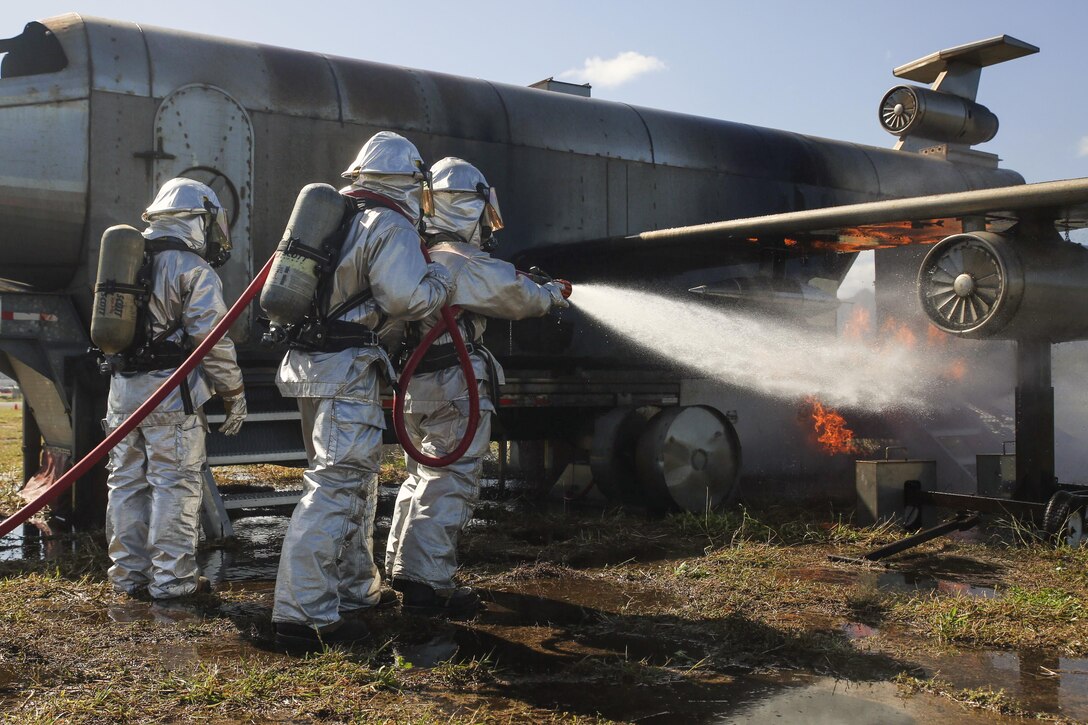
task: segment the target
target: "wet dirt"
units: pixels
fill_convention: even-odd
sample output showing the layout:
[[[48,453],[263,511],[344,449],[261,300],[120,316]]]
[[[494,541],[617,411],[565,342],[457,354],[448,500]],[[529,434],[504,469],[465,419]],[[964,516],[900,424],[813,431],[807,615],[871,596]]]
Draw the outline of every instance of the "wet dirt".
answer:
[[[438,712],[485,713],[491,718],[527,721],[546,713],[633,722],[837,723],[1014,722],[998,713],[966,709],[950,699],[924,692],[908,695],[889,678],[902,671],[920,678],[937,676],[954,688],[1002,690],[1034,713],[1088,722],[1088,661],[1051,652],[975,650],[949,647],[937,654],[917,650],[917,635],[895,625],[843,618],[840,612],[800,611],[789,614],[790,627],[769,627],[748,611],[708,611],[669,576],[693,562],[684,556],[665,557],[656,538],[642,543],[654,556],[626,568],[628,550],[620,548],[605,556],[568,529],[538,542],[543,527],[529,525],[507,531],[508,539],[532,547],[564,541],[575,551],[562,565],[541,561],[526,565],[521,553],[499,566],[500,558],[485,558],[470,573],[487,609],[469,622],[434,621],[393,612],[370,615],[379,666],[399,666],[407,672],[400,698],[437,704]],[[223,598],[196,606],[132,601],[80,601],[62,612],[68,622],[125,632],[125,628],[166,627],[184,631],[215,620],[224,622],[224,636],[146,644],[141,655],[169,670],[184,671],[234,661],[277,664],[291,659],[273,646],[270,621],[274,579],[287,516],[257,515],[234,520],[237,543],[200,549],[200,564]],[[975,600],[999,599],[1004,593],[994,584],[1002,569],[993,563],[949,555],[913,558],[898,569],[849,567],[844,565],[786,567],[773,574],[784,591],[798,581],[891,594],[939,594]],[[776,660],[776,653],[810,648],[812,636],[854,660],[849,679],[828,659]],[[7,667],[0,648],[0,702],[28,696],[18,673]],[[468,684],[436,684],[426,676],[452,669],[484,671]],[[29,559],[48,556],[43,542],[13,541],[9,544]],[[735,651],[740,641],[768,641],[765,651]],[[381,543],[389,520],[380,517],[376,539]]]
[[[823,583],[855,586],[887,592],[903,593],[934,592],[981,598],[994,598],[1001,595],[994,587],[976,585],[961,581],[953,581],[914,571],[902,571],[860,568],[849,569],[841,568],[807,568],[803,569],[786,569],[779,574],[784,581],[803,580]]]

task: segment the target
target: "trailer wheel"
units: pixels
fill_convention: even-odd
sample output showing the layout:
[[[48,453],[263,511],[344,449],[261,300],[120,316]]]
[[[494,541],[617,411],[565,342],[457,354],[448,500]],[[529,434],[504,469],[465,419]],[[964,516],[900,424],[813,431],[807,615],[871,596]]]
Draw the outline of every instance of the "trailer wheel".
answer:
[[[1084,510],[1082,501],[1067,491],[1057,491],[1048,501],[1043,518],[1043,529],[1048,538],[1059,545],[1063,544],[1073,548],[1082,546],[1084,535]]]
[[[732,424],[721,412],[709,406],[667,407],[651,420],[639,439],[635,459],[639,481],[646,492],[648,506],[660,510],[679,510],[700,513],[731,502],[737,496],[741,456],[740,443]]]
[[[636,478],[635,451],[637,443],[649,420],[658,412],[659,408],[649,407],[640,408],[620,407],[609,411],[595,421],[590,461],[593,480],[601,492],[611,500],[626,505],[640,505],[645,503],[643,492]]]

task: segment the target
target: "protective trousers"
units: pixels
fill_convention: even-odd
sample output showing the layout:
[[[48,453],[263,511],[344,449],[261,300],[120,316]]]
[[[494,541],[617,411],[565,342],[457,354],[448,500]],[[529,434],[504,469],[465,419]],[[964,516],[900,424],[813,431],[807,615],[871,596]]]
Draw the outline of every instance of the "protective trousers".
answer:
[[[199,522],[202,494],[202,469],[205,459],[205,425],[202,414],[188,415],[180,424],[137,427],[110,452],[106,522],[109,554],[114,564],[107,573],[115,589],[131,593],[145,585],[153,598],[162,599],[186,595],[196,591],[199,573],[195,556],[199,532]]]
[[[379,598],[380,578],[373,558],[373,532],[382,437],[382,429],[362,422],[370,418],[367,402],[338,398],[298,398],[310,467],[304,472],[304,494],[295,509],[283,544],[276,584],[273,621],[310,625],[319,629],[336,625],[344,612],[375,605]]]
[[[471,519],[479,497],[479,479],[483,457],[488,453],[492,413],[482,409],[476,434],[464,456],[458,461],[444,468],[430,468],[406,457],[408,477],[401,485],[395,505],[386,552],[386,574],[392,578],[401,578],[425,584],[437,590],[455,589],[454,577],[457,567],[456,547],[461,532]],[[449,403],[433,412],[405,414],[405,425],[414,445],[427,456],[438,457],[454,449],[461,440],[467,424],[467,401],[461,400]]]

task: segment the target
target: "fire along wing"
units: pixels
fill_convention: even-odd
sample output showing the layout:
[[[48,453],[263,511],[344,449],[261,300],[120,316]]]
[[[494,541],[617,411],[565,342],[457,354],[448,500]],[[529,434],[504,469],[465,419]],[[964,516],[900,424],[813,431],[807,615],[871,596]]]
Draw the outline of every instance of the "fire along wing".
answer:
[[[851,252],[913,244],[934,243],[949,235],[969,229],[1004,232],[1023,222],[1034,227],[1048,226],[1058,232],[1088,227],[1088,177],[998,188],[887,200],[716,222],[678,228],[648,231],[618,240],[610,240],[611,244],[660,246],[726,239],[756,241],[778,237],[783,238],[786,245]]]
[[[971,338],[1048,340],[1052,342],[1088,339],[1088,317],[1079,312],[1088,308],[1088,250],[1068,240],[1068,231],[1088,227],[1088,177],[1058,181],[848,205],[718,222],[679,228],[650,231],[606,243],[628,247],[711,246],[747,242],[795,249],[799,254],[813,249],[852,252],[914,244],[933,244],[918,273],[919,302],[928,317],[940,329],[954,335]],[[715,290],[697,288],[692,291],[715,295]]]

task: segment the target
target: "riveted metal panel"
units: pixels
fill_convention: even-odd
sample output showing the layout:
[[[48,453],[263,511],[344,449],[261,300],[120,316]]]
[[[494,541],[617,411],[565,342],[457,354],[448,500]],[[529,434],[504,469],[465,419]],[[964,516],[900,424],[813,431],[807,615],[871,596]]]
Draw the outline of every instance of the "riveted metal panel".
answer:
[[[0,79],[0,117],[4,154],[0,169],[0,255],[0,278],[16,281],[37,290],[55,290],[64,287],[79,265],[87,197],[89,82],[86,35],[79,15],[69,14],[44,21],[57,38],[67,58],[67,66],[61,71]]]
[[[141,27],[137,23],[84,17],[93,74],[91,81],[92,87],[97,90],[136,95],[149,95],[151,91],[150,68]]]
[[[87,202],[88,136],[89,103],[85,100],[0,108],[0,122],[3,128],[4,159],[0,167],[0,241],[0,277],[30,285],[36,290],[56,290],[68,283],[79,264]]]
[[[249,115],[239,103],[223,90],[209,85],[196,84],[180,87],[163,100],[155,116],[155,133],[162,141],[162,149],[175,157],[155,159],[153,189],[158,189],[164,183],[175,176],[186,176],[206,183],[214,190],[231,217],[232,260],[218,270],[227,300],[237,299],[250,281],[254,272],[250,245],[253,191],[253,167],[254,137]],[[231,336],[237,343],[249,338],[248,318],[244,316],[232,327]]]
[[[607,236],[607,221],[605,192],[607,183],[607,159],[572,154],[556,155],[539,149],[513,147],[510,152],[518,176],[512,191],[516,201],[510,212],[504,206],[504,214],[512,219],[521,219],[522,242],[527,246],[558,243],[580,239],[595,239]]]
[[[268,105],[279,113],[331,120],[339,119],[340,110],[336,80],[325,56],[268,46],[260,46],[260,55],[265,62],[268,84]]]
[[[510,142],[516,145],[583,155],[626,159],[645,162],[652,161],[649,136],[638,114],[626,105],[576,97],[571,95],[515,86],[496,84],[495,88],[502,98],[510,121]]]
[[[140,215],[153,196],[152,159],[140,156],[154,147],[153,122],[158,103],[146,96],[97,91],[92,94],[91,113],[88,200],[88,207],[82,263],[69,288],[81,316],[89,323],[101,236],[108,227],[123,223],[141,228]]]
[[[251,247],[254,269],[258,269],[272,254],[281,237],[299,190],[306,184],[320,182],[339,186],[346,182],[338,176],[340,172],[353,159],[360,145],[374,131],[351,125],[344,125],[331,121],[256,112],[251,118],[254,136],[253,213],[251,219]]]
[[[151,61],[152,95],[163,99],[182,86],[200,84],[219,87],[244,107],[251,110],[273,110],[268,73],[261,45],[223,38],[215,38],[184,32],[145,26],[143,28]],[[290,109],[275,108],[277,112],[285,113]]]
[[[628,165],[616,160],[608,160],[607,165],[606,187],[607,197],[607,235],[612,236],[621,236],[629,233],[628,222],[627,173]]]
[[[426,113],[430,123],[425,129],[436,134],[453,138],[470,139],[490,143],[509,143],[509,131],[505,111],[500,98],[494,87],[488,82],[444,74],[413,71],[413,76],[423,98],[427,99]]]
[[[409,69],[341,58],[331,58],[330,62],[340,83],[344,120],[351,123],[401,130],[405,132],[430,130],[432,122],[427,100],[420,90],[415,72]]]

